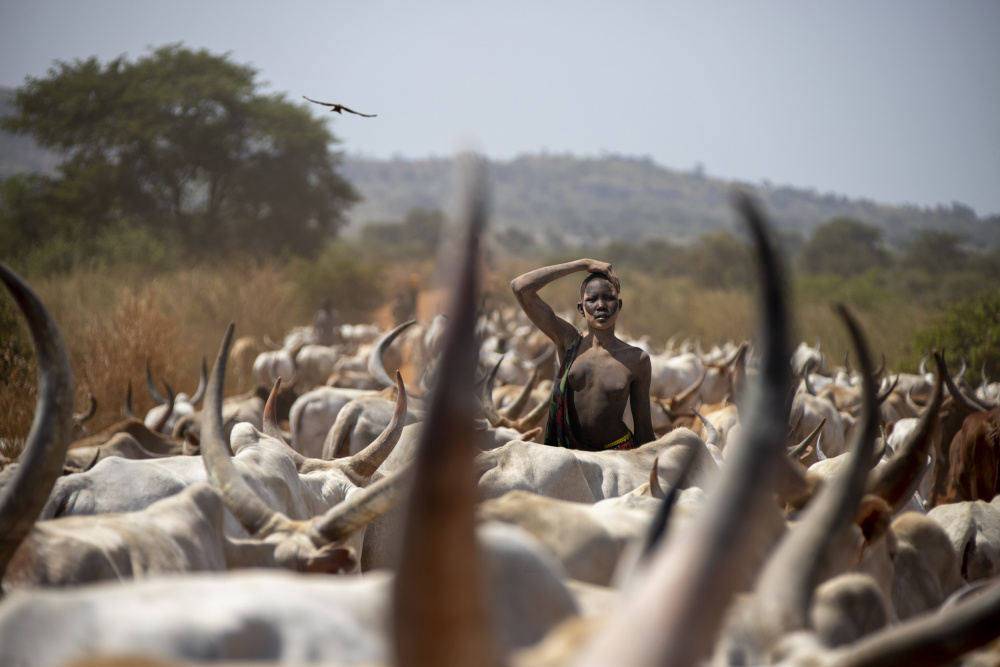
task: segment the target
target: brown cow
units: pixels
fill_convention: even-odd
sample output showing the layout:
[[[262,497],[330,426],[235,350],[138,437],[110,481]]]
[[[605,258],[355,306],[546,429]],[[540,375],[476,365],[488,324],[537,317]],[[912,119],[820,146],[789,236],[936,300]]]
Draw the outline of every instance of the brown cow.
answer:
[[[988,502],[1000,492],[1000,405],[989,406],[964,394],[946,375],[946,382],[955,402],[971,412],[964,420],[961,428],[952,439],[948,453],[949,467],[943,502],[953,502],[983,500]]]
[[[1000,492],[1000,405],[988,411],[971,414],[964,420],[961,430],[957,433],[952,441],[949,452],[950,470],[944,501],[949,502],[983,500],[988,502]]]

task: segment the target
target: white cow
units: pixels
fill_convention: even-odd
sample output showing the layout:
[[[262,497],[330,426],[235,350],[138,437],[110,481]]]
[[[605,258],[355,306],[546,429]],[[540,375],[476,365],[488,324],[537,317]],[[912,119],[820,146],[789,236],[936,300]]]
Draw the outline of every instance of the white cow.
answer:
[[[339,387],[317,387],[299,396],[292,405],[289,415],[291,435],[291,446],[302,455],[312,458],[323,458],[323,445],[329,431],[336,421],[341,410],[352,401],[361,397],[374,395],[379,393],[371,390],[354,389]],[[388,412],[391,418],[392,407]],[[374,435],[368,442],[374,439]]]

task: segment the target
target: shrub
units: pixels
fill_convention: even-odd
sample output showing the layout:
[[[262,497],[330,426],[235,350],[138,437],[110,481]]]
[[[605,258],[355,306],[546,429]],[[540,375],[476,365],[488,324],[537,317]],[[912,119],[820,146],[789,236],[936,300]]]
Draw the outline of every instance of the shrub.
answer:
[[[306,303],[316,307],[327,297],[339,311],[344,321],[355,321],[364,318],[384,303],[384,283],[387,266],[383,260],[360,244],[342,241],[338,241],[327,248],[316,261],[300,259],[292,260],[289,270],[297,296]]]
[[[915,365],[921,357],[933,349],[946,349],[947,359],[956,360],[963,356],[972,369],[983,369],[988,378],[995,380],[1000,376],[1000,289],[991,289],[982,292],[976,296],[954,304],[928,326],[914,335],[908,347],[911,362]]]

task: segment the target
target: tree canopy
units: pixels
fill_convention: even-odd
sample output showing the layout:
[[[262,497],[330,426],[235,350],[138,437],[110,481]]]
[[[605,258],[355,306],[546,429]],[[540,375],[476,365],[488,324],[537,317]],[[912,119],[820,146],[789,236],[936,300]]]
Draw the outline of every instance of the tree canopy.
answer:
[[[882,245],[882,231],[877,227],[851,218],[834,218],[817,228],[801,251],[801,262],[803,270],[809,274],[832,274],[848,277],[854,276],[884,265],[888,260],[888,255]]]
[[[962,240],[960,236],[946,230],[928,229],[922,231],[909,245],[903,258],[903,265],[908,267],[921,269],[933,275],[938,275],[960,269],[967,259],[967,254],[959,246]]]
[[[954,360],[964,358],[972,369],[980,370],[989,378],[995,379],[1000,376],[1000,289],[987,289],[974,296],[953,304],[927,327],[916,334],[911,344],[911,355],[913,362],[933,349],[947,350],[948,358]]]
[[[0,195],[0,250],[6,257],[23,257],[61,239],[70,256],[55,249],[51,269],[108,244],[110,236],[131,229],[140,255],[158,248],[211,257],[230,250],[262,255],[284,252],[314,256],[342,225],[344,209],[359,198],[354,190],[338,173],[341,156],[329,150],[336,140],[323,121],[312,118],[305,106],[288,103],[281,94],[261,94],[254,68],[208,52],[171,44],[131,62],[122,57],[103,65],[95,58],[70,63],[57,61],[44,78],[29,78],[18,91],[14,103],[18,113],[3,120],[4,129],[33,136],[37,143],[63,157],[55,176],[19,175],[5,180]]]
[[[368,223],[362,230],[362,237],[385,246],[395,246],[394,251],[400,256],[432,256],[436,250],[446,221],[445,215],[441,210],[418,207],[410,210],[402,222]]]

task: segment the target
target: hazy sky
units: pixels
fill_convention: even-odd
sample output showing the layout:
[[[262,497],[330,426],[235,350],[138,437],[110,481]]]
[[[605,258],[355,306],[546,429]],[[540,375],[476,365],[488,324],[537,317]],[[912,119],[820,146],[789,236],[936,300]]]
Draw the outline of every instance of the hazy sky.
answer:
[[[337,117],[331,127],[348,153],[377,157],[445,156],[470,143],[494,159],[543,151],[596,157],[606,153],[651,157],[662,166],[687,170],[701,162],[709,175],[806,187],[884,202],[929,205],[961,201],[982,214],[1000,214],[1000,2],[915,0],[815,2],[515,1],[464,2],[447,0],[318,2],[71,0],[0,0],[0,85],[19,86],[27,76],[44,76],[53,61],[97,56],[105,61],[124,53],[134,59],[152,46],[181,42],[254,65],[271,91],[341,103],[379,118]]]

